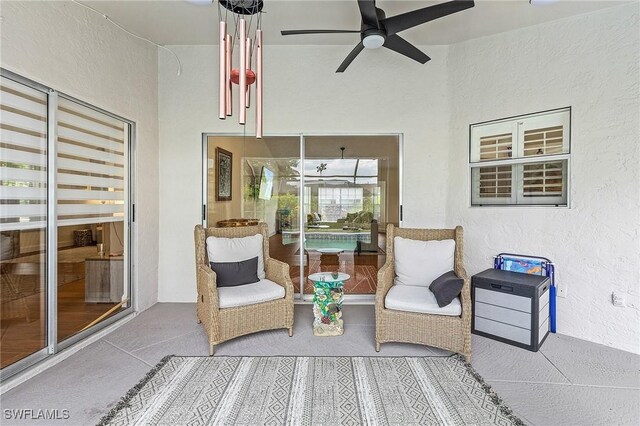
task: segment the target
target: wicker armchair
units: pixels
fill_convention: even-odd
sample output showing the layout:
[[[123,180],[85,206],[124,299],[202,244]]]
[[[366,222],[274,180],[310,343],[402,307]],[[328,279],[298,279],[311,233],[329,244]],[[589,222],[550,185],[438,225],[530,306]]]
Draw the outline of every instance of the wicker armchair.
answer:
[[[209,228],[205,229],[200,225],[196,226],[194,230],[197,283],[197,308],[196,313],[198,323],[202,323],[207,333],[210,346],[209,353],[213,356],[216,345],[236,337],[264,330],[287,328],[291,337],[293,332],[293,311],[294,307],[293,298],[294,292],[292,282],[289,275],[289,265],[269,257],[269,242],[266,224],[262,223],[257,226],[252,226],[232,228]],[[216,274],[210,267],[205,244],[206,238],[210,236],[230,238],[237,238],[259,234],[263,235],[263,250],[266,278],[285,288],[285,298],[255,304],[219,309],[219,301],[216,283]]]
[[[459,226],[454,229],[420,229],[396,228],[390,223],[387,227],[386,241],[387,257],[385,265],[379,270],[375,304],[376,326],[376,351],[380,351],[380,344],[387,342],[403,342],[420,344],[432,346],[460,353],[469,361],[471,357],[471,305],[470,282],[463,265],[463,229]],[[394,236],[421,241],[455,239],[454,272],[465,281],[460,297],[462,312],[460,316],[446,316],[385,309],[385,299],[389,290],[393,285],[395,276],[394,265]]]

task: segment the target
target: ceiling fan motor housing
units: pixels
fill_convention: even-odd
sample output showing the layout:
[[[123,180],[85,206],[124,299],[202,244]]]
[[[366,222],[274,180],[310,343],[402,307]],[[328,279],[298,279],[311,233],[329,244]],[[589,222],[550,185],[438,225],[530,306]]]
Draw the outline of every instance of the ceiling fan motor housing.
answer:
[[[370,29],[362,33],[362,42],[365,48],[370,49],[375,49],[380,47],[384,44],[386,39],[386,35],[384,31],[376,29]]]

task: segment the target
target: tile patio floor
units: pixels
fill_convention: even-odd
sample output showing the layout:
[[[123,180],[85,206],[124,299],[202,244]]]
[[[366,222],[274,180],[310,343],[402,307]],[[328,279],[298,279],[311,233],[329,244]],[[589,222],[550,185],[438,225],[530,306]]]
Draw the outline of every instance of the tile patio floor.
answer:
[[[535,353],[473,335],[473,366],[526,423],[538,425],[640,425],[640,356],[562,335],[550,335],[539,352]],[[165,355],[207,355],[208,346],[203,328],[195,323],[195,304],[161,304],[154,306],[113,332],[44,372],[2,395],[2,425],[22,424],[75,425],[94,424]],[[294,336],[289,338],[286,330],[268,331],[236,339],[220,345],[216,355],[262,355],[423,356],[447,354],[437,349],[407,344],[383,344],[379,355],[374,350],[374,311],[371,305],[344,305],[345,334],[339,337],[325,338],[314,337],[311,330],[312,314],[310,305],[296,305]],[[70,420],[19,422],[4,419],[4,410],[18,408],[70,410]]]

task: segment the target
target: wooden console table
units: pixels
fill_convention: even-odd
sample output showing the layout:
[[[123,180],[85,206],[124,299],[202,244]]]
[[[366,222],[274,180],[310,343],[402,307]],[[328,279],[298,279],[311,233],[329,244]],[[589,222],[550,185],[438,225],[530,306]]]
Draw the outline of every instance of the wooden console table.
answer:
[[[124,293],[124,256],[111,257],[107,256],[93,256],[85,259],[85,301],[92,303],[117,303],[121,301]]]
[[[236,227],[255,226],[259,224],[259,219],[228,219],[226,220],[222,220],[217,222],[217,228]]]

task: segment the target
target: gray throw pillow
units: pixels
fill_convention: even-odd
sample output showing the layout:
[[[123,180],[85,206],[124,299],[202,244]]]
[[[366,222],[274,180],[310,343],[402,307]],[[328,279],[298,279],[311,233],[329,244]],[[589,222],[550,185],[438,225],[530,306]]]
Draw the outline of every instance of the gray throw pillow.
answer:
[[[217,287],[229,287],[258,282],[259,280],[257,275],[258,257],[254,257],[254,258],[242,261],[230,262],[210,262],[211,268],[216,274],[216,283]]]
[[[443,307],[449,305],[452,301],[452,300],[460,295],[464,282],[462,278],[457,277],[453,271],[449,271],[435,279],[430,285],[429,288],[435,296],[439,307]]]

